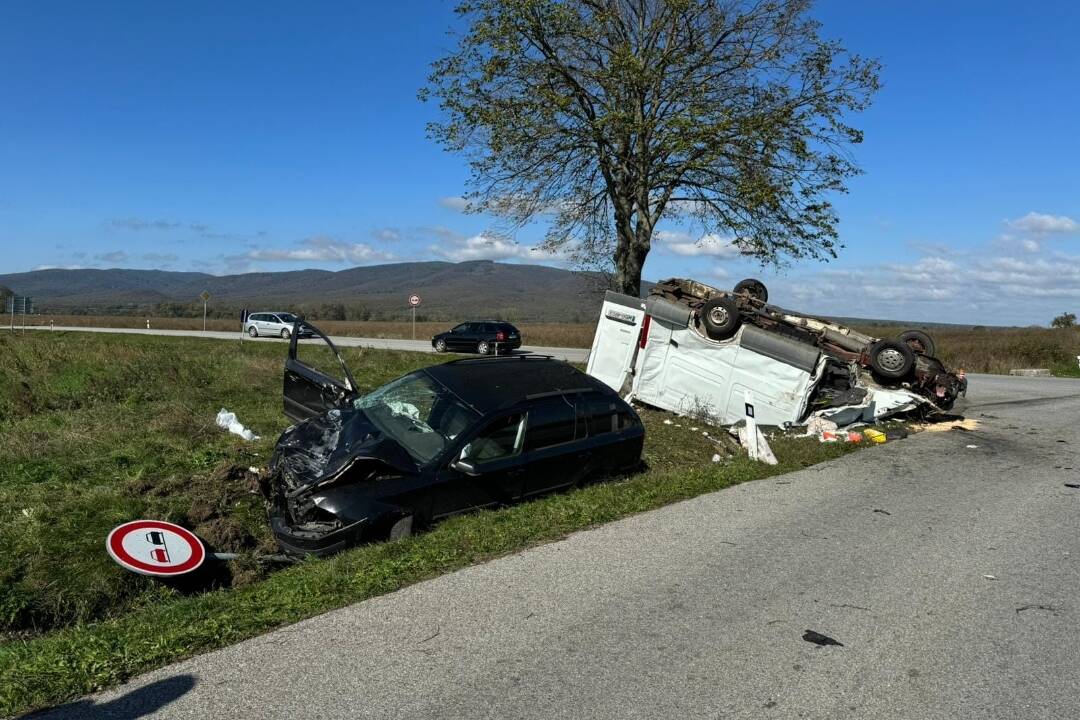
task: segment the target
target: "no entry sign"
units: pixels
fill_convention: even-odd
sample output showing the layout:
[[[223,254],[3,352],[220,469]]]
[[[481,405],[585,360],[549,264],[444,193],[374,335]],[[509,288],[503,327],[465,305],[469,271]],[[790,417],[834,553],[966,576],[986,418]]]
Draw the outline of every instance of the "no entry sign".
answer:
[[[415,293],[409,296],[408,302],[411,307],[418,307],[421,303],[421,299],[419,295]]]
[[[154,576],[175,576],[191,572],[200,567],[206,558],[206,551],[200,539],[185,528],[168,522],[153,520],[136,520],[118,526],[109,533],[106,542],[106,547],[111,557],[120,565],[137,573]]]

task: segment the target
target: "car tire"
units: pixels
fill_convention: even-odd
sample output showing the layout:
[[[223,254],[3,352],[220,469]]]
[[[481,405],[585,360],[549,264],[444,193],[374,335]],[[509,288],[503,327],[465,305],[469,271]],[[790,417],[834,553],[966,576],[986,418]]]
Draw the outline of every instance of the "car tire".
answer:
[[[700,312],[701,321],[708,337],[714,340],[726,340],[735,334],[741,322],[739,311],[734,299],[727,297],[718,297],[706,302]]]
[[[908,376],[914,368],[915,362],[915,354],[906,343],[889,340],[881,340],[871,346],[869,353],[871,369],[882,378],[892,380],[901,380]]]
[[[918,330],[908,330],[899,335],[899,341],[907,345],[917,355],[923,355],[932,357],[936,357],[936,345],[932,338],[925,332]]]
[[[444,339],[440,338],[434,342],[434,348],[437,353],[442,353],[446,351],[446,343]]]
[[[486,341],[480,341],[477,346],[477,353],[481,355],[486,355],[489,353],[490,347],[489,343]]]
[[[280,333],[280,337],[287,340],[290,339],[290,331],[286,328],[287,329],[282,329]]]
[[[751,278],[743,280],[736,284],[733,290],[734,294],[744,294],[762,303],[766,303],[769,297],[767,288],[761,281]]]
[[[393,541],[412,536],[413,517],[411,514],[396,521],[389,531],[388,540]]]
[[[258,329],[253,326],[252,326],[248,328],[248,335],[253,338],[257,338],[258,336]]]

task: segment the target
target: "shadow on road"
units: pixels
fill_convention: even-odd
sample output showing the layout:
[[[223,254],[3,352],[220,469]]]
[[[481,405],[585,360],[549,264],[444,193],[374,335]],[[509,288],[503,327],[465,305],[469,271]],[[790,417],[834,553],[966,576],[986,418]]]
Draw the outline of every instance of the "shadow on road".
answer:
[[[106,702],[96,703],[92,700],[80,700],[27,716],[28,720],[58,720],[66,718],[84,720],[131,720],[144,717],[155,711],[164,707],[190,691],[197,684],[193,675],[183,674],[164,679],[136,689],[122,696]]]

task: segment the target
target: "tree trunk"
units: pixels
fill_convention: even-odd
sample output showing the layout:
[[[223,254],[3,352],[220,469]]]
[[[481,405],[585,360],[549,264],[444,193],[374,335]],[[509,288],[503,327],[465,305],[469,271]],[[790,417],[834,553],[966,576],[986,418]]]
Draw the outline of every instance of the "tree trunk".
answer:
[[[625,233],[620,229],[614,259],[615,263],[614,290],[618,292],[636,297],[640,296],[641,277],[644,263],[649,250],[648,241],[642,242],[632,230]]]

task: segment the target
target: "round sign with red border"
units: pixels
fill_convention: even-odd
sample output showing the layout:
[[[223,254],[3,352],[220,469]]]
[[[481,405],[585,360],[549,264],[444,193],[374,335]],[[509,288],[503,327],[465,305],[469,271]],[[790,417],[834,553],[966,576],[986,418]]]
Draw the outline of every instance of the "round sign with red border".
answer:
[[[176,524],[155,520],[137,520],[120,525],[111,531],[106,540],[106,548],[112,558],[123,567],[140,574],[155,576],[174,576],[192,572],[202,565],[206,558],[206,550],[201,540],[190,531]]]
[[[415,307],[419,306],[421,302],[421,297],[417,294],[413,294],[409,296],[408,302],[410,306]]]

